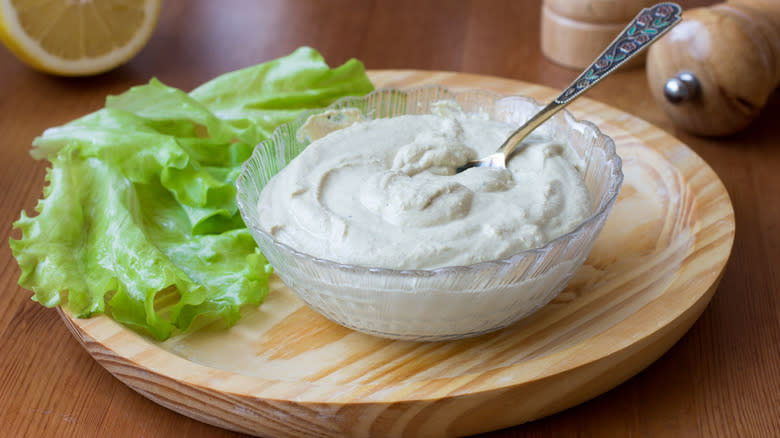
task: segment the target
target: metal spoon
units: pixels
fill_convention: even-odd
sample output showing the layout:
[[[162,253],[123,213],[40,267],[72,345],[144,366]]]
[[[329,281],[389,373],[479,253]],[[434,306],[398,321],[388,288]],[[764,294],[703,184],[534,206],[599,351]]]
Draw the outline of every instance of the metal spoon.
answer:
[[[505,168],[508,160],[524,138],[552,116],[623,64],[649,46],[681,20],[681,7],[673,3],[660,3],[649,8],[643,9],[618,36],[574,82],[555,99],[509,136],[497,152],[481,159],[470,161],[456,169],[456,174],[472,167],[496,167]]]

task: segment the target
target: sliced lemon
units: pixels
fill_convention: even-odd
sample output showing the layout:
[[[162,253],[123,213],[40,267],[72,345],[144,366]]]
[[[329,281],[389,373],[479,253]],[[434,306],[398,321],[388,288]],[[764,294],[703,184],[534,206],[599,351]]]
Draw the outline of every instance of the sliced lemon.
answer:
[[[126,62],[143,48],[153,33],[158,17],[161,0],[0,0],[0,39],[17,57],[34,68],[50,73],[69,76],[91,75],[105,72]]]

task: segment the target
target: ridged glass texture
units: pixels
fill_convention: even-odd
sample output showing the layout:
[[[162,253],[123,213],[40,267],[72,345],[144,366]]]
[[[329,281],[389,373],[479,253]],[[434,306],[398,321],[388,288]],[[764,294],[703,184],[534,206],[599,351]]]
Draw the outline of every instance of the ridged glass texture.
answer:
[[[615,202],[623,180],[621,162],[612,139],[603,134],[591,123],[577,120],[564,110],[549,121],[557,131],[563,133],[576,151],[587,163],[584,178],[593,200],[593,215],[574,230],[539,248],[525,251],[508,258],[466,266],[421,270],[394,270],[341,264],[308,256],[275,240],[258,226],[256,217],[259,194],[267,181],[307,146],[296,140],[296,132],[309,115],[320,111],[303,114],[294,121],[278,128],[271,138],[259,144],[250,159],[244,164],[237,182],[239,206],[243,219],[281,280],[313,309],[335,322],[362,332],[391,338],[424,341],[455,339],[482,334],[507,326],[539,309],[559,294],[587,257]],[[349,97],[334,103],[330,108],[358,107],[371,118],[430,113],[432,103],[445,99],[456,101],[465,112],[485,112],[493,119],[519,125],[541,108],[534,100],[519,96],[505,97],[479,90],[456,92],[437,86],[427,86],[410,90],[382,89],[363,97]]]

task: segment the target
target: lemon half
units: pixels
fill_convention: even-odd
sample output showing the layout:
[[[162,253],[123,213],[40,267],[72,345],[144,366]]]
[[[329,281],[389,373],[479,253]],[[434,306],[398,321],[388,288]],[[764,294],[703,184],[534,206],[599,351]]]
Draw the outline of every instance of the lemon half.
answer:
[[[17,57],[32,67],[45,72],[69,76],[93,75],[107,71],[126,62],[143,48],[152,34],[158,19],[161,0],[0,0],[0,39]]]

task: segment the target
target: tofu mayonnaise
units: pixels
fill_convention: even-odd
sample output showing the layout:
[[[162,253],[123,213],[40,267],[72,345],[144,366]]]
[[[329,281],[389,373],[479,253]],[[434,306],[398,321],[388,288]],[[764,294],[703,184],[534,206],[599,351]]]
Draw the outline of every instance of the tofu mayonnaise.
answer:
[[[313,117],[301,129],[298,137],[314,140],[305,150],[269,181],[262,191],[257,205],[261,227],[279,241],[303,253],[339,263],[395,269],[422,269],[466,265],[508,257],[522,251],[540,246],[572,230],[592,214],[592,203],[581,174],[583,162],[570,147],[552,132],[541,127],[525,139],[519,152],[512,156],[507,169],[480,167],[456,174],[455,169],[468,161],[493,153],[516,127],[476,114],[465,114],[452,104],[444,102],[436,106],[433,114],[367,120],[356,110],[330,111]]]

